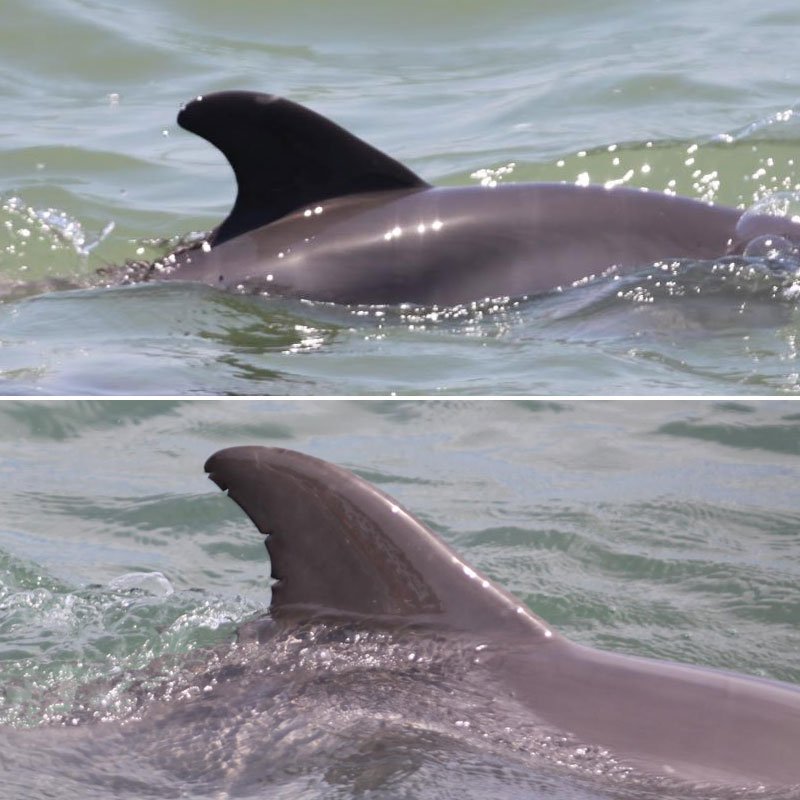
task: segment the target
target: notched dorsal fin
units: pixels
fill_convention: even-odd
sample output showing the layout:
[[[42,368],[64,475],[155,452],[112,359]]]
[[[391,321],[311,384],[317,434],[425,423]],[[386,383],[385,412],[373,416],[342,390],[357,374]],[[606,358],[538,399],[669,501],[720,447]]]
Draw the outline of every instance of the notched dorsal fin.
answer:
[[[334,197],[381,190],[428,187],[426,183],[405,167],[324,117],[291,101],[271,95],[244,91],[227,91],[199,97],[186,105],[178,114],[178,123],[185,129],[206,139],[224,154],[234,171],[238,186],[237,198],[231,213],[212,236],[212,244],[217,244],[276,220],[303,207]]]
[[[349,471],[313,457],[289,450],[250,446],[222,450],[210,457],[204,466],[210,477],[244,510],[265,538],[272,565],[273,589],[271,609],[275,614],[288,607],[310,607],[320,612],[441,623],[460,630],[515,628],[530,635],[552,636],[545,624],[507,593],[467,566],[448,546],[389,497]]]

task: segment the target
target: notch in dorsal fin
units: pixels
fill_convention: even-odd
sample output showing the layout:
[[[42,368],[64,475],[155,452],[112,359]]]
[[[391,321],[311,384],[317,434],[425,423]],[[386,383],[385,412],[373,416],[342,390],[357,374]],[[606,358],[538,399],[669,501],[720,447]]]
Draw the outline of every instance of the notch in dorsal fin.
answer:
[[[287,607],[310,608],[319,612],[443,624],[459,630],[511,630],[551,638],[546,625],[510,595],[467,566],[447,545],[382,492],[344,468],[294,451],[252,446],[223,449],[209,458],[205,466],[210,478],[231,496],[266,537],[266,544],[272,564],[273,590],[271,611],[278,615]]]
[[[273,95],[242,91],[227,91],[199,97],[186,105],[176,118],[182,127],[206,139],[224,154],[234,171],[238,186],[237,199],[229,215],[213,234],[211,244],[217,244],[276,220],[301,208],[330,198],[366,192],[407,188],[424,188],[429,185],[402,165],[319,114],[290,101]]]

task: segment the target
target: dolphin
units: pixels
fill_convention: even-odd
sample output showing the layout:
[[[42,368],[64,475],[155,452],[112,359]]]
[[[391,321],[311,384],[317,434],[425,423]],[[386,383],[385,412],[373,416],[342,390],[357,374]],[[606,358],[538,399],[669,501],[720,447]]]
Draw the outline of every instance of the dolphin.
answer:
[[[531,296],[566,287],[589,277],[627,273],[665,260],[709,260],[745,252],[751,241],[766,238],[767,251],[796,252],[800,223],[786,216],[746,215],[740,210],[646,190],[546,183],[499,185],[495,187],[433,187],[406,167],[314,111],[278,96],[246,91],[227,91],[197,97],[180,110],[177,123],[219,148],[233,169],[239,190],[231,212],[200,246],[177,252],[151,266],[147,274],[151,279],[196,281],[229,290],[349,304],[392,304],[453,305],[487,298]]]
[[[800,787],[800,687],[719,670],[601,651],[570,642],[522,603],[465,562],[438,537],[390,497],[346,469],[295,451],[244,445],[219,451],[204,466],[210,478],[234,500],[265,536],[274,581],[270,610],[273,617],[294,622],[315,618],[346,618],[365,624],[398,627],[420,626],[444,635],[481,640],[481,667],[537,719],[588,747],[602,748],[639,772],[692,784],[737,787]]]
[[[89,702],[67,711],[61,725],[24,730],[0,729],[0,767],[7,790],[17,796],[61,796],[99,797],[248,796],[297,796],[284,788],[288,776],[301,774],[307,761],[316,781],[321,762],[326,781],[347,781],[353,772],[385,789],[383,773],[395,748],[402,765],[421,746],[439,747],[443,737],[468,753],[500,753],[541,781],[552,769],[575,789],[590,782],[590,796],[658,797],[786,797],[800,787],[800,687],[706,668],[600,651],[570,642],[513,596],[471,566],[392,498],[345,468],[296,451],[244,445],[217,452],[204,465],[210,479],[235,501],[264,536],[274,582],[267,616],[244,623],[234,646],[193,651],[175,666],[156,662],[140,676],[114,676],[108,685],[83,688]],[[486,796],[472,785],[480,773],[466,772],[468,796]],[[458,750],[445,749],[445,764],[459,764]],[[104,715],[121,698],[123,716]],[[443,796],[434,786],[423,796]]]

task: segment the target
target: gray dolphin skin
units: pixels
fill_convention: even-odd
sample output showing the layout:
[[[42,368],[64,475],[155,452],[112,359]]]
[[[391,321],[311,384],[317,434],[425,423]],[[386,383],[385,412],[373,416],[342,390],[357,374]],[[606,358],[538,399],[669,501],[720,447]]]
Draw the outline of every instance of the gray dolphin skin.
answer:
[[[565,288],[586,277],[627,272],[671,259],[708,260],[742,252],[750,240],[774,233],[800,243],[800,225],[788,219],[769,216],[749,218],[745,236],[736,230],[743,212],[684,198],[634,189],[544,183],[434,188],[398,162],[311,110],[275,95],[229,90],[196,98],[180,110],[178,124],[211,142],[225,155],[235,174],[239,192],[230,214],[212,233],[203,247],[170,256],[152,272],[156,279],[197,281],[225,289],[350,304],[457,304],[486,298],[528,296]]]
[[[789,787],[800,785],[800,689],[792,685],[710,669],[599,651],[569,642],[509,594],[463,562],[448,546],[385,494],[347,470],[299,452],[248,446],[221,450],[204,465],[211,479],[230,495],[265,536],[275,582],[270,615],[281,624],[294,625],[314,618],[352,620],[360,625],[400,629],[420,628],[456,642],[480,641],[481,663],[491,684],[508,693],[545,727],[564,732],[583,745],[607,749],[616,759],[647,775],[708,787]]]

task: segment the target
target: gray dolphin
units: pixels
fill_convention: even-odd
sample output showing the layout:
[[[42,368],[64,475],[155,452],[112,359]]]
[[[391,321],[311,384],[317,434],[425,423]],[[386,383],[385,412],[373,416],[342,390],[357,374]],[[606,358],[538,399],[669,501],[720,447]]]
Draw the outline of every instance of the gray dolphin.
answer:
[[[726,786],[800,786],[800,687],[699,667],[599,651],[568,641],[511,595],[465,563],[448,546],[388,496],[349,471],[322,460],[288,450],[248,446],[221,450],[204,465],[210,477],[242,508],[266,538],[274,580],[270,614],[278,620],[293,621],[336,617],[392,627],[420,626],[455,637],[480,638],[482,667],[537,719],[587,745],[606,749],[622,762],[644,773],[693,783]]]
[[[675,259],[708,260],[742,252],[751,240],[777,233],[782,244],[800,242],[800,225],[787,218],[749,217],[744,231],[736,231],[742,211],[644,190],[544,183],[444,188],[433,188],[409,169],[313,111],[282,98],[253,92],[229,91],[198,97],[180,110],[178,124],[214,144],[228,158],[239,188],[233,209],[202,247],[175,254],[156,266],[150,275],[158,279],[199,281],[221,288],[351,304],[393,304],[405,302],[450,305],[490,297],[535,295],[568,286],[588,276],[624,272]]]

